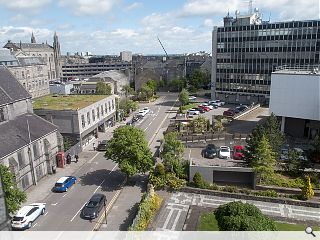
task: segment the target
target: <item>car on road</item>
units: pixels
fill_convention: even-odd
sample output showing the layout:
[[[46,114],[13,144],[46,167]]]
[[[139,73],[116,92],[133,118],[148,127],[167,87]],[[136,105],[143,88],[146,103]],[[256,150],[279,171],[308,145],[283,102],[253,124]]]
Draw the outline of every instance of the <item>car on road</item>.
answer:
[[[143,117],[148,113],[144,110],[138,110],[140,111],[136,114],[139,116]]]
[[[98,151],[106,151],[107,149],[107,140],[103,140],[100,142],[99,143],[96,149]]]
[[[13,217],[11,221],[11,225],[12,229],[17,229],[22,230],[31,228],[33,223],[39,216],[44,214],[45,212],[45,203],[34,203],[29,205],[28,205],[21,208]]]
[[[208,102],[208,105],[212,106],[215,110],[216,109],[220,106],[216,103],[212,103]]]
[[[62,177],[56,182],[54,187],[53,190],[55,192],[67,192],[70,187],[76,183],[77,179],[75,176],[65,176],[67,177]]]
[[[82,210],[81,213],[81,217],[87,219],[94,219],[98,217],[100,212],[102,209],[102,208],[106,206],[106,197],[104,194],[96,193],[95,193],[85,205]]]
[[[200,108],[201,108],[207,112],[211,110],[209,107],[201,105],[197,106]]]
[[[219,158],[226,159],[230,159],[231,155],[231,152],[230,147],[226,146],[221,146],[219,149]]]
[[[229,109],[223,112],[223,116],[227,116],[232,117],[235,115],[235,111],[231,109]]]
[[[146,112],[146,114],[150,112],[150,109],[148,107],[144,107],[142,110]]]
[[[204,150],[202,151],[202,155],[203,157],[212,159],[216,157],[217,156],[217,152],[216,147],[214,144],[208,144]]]
[[[189,98],[189,101],[193,101],[197,99],[196,98],[195,96],[189,96],[188,100]]]
[[[243,160],[245,156],[244,155],[244,150],[245,150],[243,146],[237,145],[233,147],[233,159],[238,160]]]

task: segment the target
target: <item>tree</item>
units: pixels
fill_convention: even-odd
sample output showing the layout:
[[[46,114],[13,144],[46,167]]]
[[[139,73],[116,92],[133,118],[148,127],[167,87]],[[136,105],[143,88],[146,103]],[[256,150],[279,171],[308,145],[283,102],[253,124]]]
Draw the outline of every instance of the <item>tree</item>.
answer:
[[[186,83],[185,79],[173,79],[170,83],[170,87],[171,91],[179,91],[185,87],[186,87]]]
[[[151,80],[147,81],[146,85],[151,88],[154,93],[157,89],[158,87],[158,86],[157,82],[154,80]]]
[[[110,141],[108,141],[105,157],[112,160],[118,164],[121,171],[125,173],[128,177],[132,176],[138,173],[144,173],[150,170],[153,164],[152,154],[148,146],[148,144],[145,138],[144,133],[141,129],[131,126],[123,126],[117,128],[114,132],[113,136]]]
[[[189,83],[191,87],[194,91],[196,91],[201,88],[208,85],[210,83],[210,79],[209,75],[206,71],[202,71],[198,69],[194,71],[193,72],[189,80]]]
[[[224,128],[223,124],[221,120],[217,120],[216,122],[215,120],[215,124],[214,129],[218,132],[220,132],[224,130]]]
[[[127,116],[132,111],[134,111],[138,109],[138,103],[132,100],[125,98],[123,99],[121,99],[119,103],[119,109],[123,110],[124,114]]]
[[[263,135],[261,140],[258,144],[255,154],[253,156],[253,160],[252,165],[257,173],[259,174],[261,180],[264,180],[269,179],[273,176],[275,168],[276,163],[275,154],[272,150],[271,146],[267,138]]]
[[[162,88],[166,85],[165,84],[164,80],[161,79],[158,83],[158,88]]]
[[[310,160],[311,160],[316,163],[320,163],[320,138],[318,134],[314,139],[311,145],[312,148],[310,154]]]
[[[220,231],[277,231],[276,227],[275,222],[271,219],[263,215],[261,211],[257,207],[252,204],[247,203],[243,203],[239,201],[234,201],[236,202],[232,202],[219,206],[214,212],[218,225]]]
[[[143,98],[143,100],[147,100],[153,96],[154,94],[154,93],[153,89],[148,86],[147,84],[143,84],[141,88],[139,93],[139,97],[142,101]]]
[[[179,95],[179,100],[182,106],[187,105],[189,102],[189,94],[187,90],[186,89],[182,89],[182,90]]]
[[[133,88],[132,89],[128,83],[127,85],[125,85],[123,86],[121,91],[124,93],[126,98],[129,97],[127,96],[134,93],[134,89]]]
[[[208,124],[210,127],[210,121],[203,116],[198,116],[198,117],[194,119],[189,123],[189,127],[192,129],[194,133],[201,133],[207,130],[208,130]]]
[[[14,179],[14,175],[11,173],[9,168],[1,164],[0,165],[0,173],[3,184],[3,189],[5,196],[6,203],[9,214],[13,214],[20,208],[21,204],[25,202],[27,198],[25,192],[21,191],[17,186]]]
[[[111,95],[111,92],[112,90],[110,85],[106,83],[102,82],[98,82],[96,86],[96,94],[99,95]]]
[[[306,168],[306,161],[301,160],[300,157],[300,153],[296,151],[293,149],[294,150],[289,150],[288,156],[288,160],[286,164],[285,165],[284,169],[289,172],[297,176],[298,175]]]
[[[252,132],[246,140],[247,146],[246,145],[246,150],[244,151],[245,159],[248,163],[250,165],[252,165],[253,160],[253,156],[255,155],[257,147],[261,141],[262,137],[265,133],[265,130],[262,125],[258,124],[255,127]]]
[[[301,192],[302,199],[307,200],[311,199],[314,195],[314,191],[313,191],[311,183],[310,178],[311,177],[307,176],[305,182],[305,183],[302,189],[302,194]]]

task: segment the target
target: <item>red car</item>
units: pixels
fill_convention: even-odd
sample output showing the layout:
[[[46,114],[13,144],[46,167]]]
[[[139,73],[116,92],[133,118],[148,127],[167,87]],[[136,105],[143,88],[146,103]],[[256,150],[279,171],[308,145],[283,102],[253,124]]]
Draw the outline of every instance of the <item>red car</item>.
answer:
[[[203,109],[203,110],[207,111],[207,112],[211,110],[210,108],[202,105],[199,105],[198,107]]]
[[[243,160],[245,156],[244,155],[243,150],[244,152],[244,147],[239,145],[235,146],[233,148],[233,159],[238,160]]]
[[[227,110],[223,112],[223,116],[228,116],[232,117],[236,114],[235,113],[233,110],[229,109],[230,110]]]

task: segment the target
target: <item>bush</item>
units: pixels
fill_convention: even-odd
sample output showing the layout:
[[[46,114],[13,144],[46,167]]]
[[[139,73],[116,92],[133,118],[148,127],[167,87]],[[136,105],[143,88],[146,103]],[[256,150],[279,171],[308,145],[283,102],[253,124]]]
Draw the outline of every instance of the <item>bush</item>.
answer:
[[[186,180],[182,179],[179,179],[175,174],[170,172],[166,174],[166,180],[167,186],[174,190],[178,190],[179,189],[185,185],[186,185]]]
[[[202,176],[199,172],[196,172],[193,178],[193,182],[195,187],[200,188],[204,188],[205,184],[205,182]]]
[[[267,191],[262,191],[254,192],[254,195],[259,196],[271,197],[276,198],[274,197],[279,197],[279,195],[276,191],[272,190],[265,190]]]
[[[314,195],[314,191],[313,191],[309,176],[306,177],[308,178],[306,178],[304,186],[302,187],[302,191],[301,196],[303,200],[307,200],[311,199]]]
[[[224,187],[220,190],[232,193],[238,193],[239,191],[237,187],[233,186],[226,186]]]
[[[155,167],[154,172],[156,176],[165,176],[165,166],[161,163],[157,163]]]
[[[238,201],[239,202],[232,202],[219,206],[214,212],[218,225],[220,231],[275,231],[276,227],[275,222],[269,218],[263,215],[261,211],[255,206],[247,203],[243,203]]]
[[[304,182],[302,178],[298,178],[292,179],[285,178],[280,174],[274,174],[271,178],[267,179],[266,180],[262,182],[262,184],[267,185],[283,187],[292,188],[302,188],[304,184]]]

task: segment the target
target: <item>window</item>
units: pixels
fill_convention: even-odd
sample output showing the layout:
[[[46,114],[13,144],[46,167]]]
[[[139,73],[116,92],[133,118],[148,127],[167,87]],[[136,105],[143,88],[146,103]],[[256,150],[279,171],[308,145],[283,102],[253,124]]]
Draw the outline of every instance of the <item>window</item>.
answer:
[[[19,167],[20,169],[24,167],[26,165],[25,160],[25,156],[23,151],[20,151],[17,153],[18,157]]]
[[[99,107],[97,107],[97,119],[101,118],[100,117]]]
[[[35,143],[33,145],[33,154],[35,159],[33,160],[36,160],[39,156],[38,146],[37,145],[39,144]]]
[[[101,106],[101,116],[103,116],[104,115],[103,106],[102,104]]]
[[[6,120],[5,117],[4,112],[4,108],[0,108],[0,122],[2,122]]]
[[[87,120],[89,126],[90,124],[90,112],[87,112]]]
[[[115,107],[114,98],[112,101],[112,109],[116,108]]]
[[[26,190],[24,189],[26,189],[30,186],[29,177],[30,176],[26,175],[21,179],[22,189]]]
[[[111,104],[109,100],[108,104],[109,108],[109,111],[111,111]]]
[[[108,103],[105,103],[105,111],[106,115],[108,111],[107,104]]]
[[[95,110],[93,108],[92,113],[92,117],[94,123],[95,120]]]
[[[85,119],[84,115],[81,115],[81,118],[82,128],[86,127],[85,126]]]

